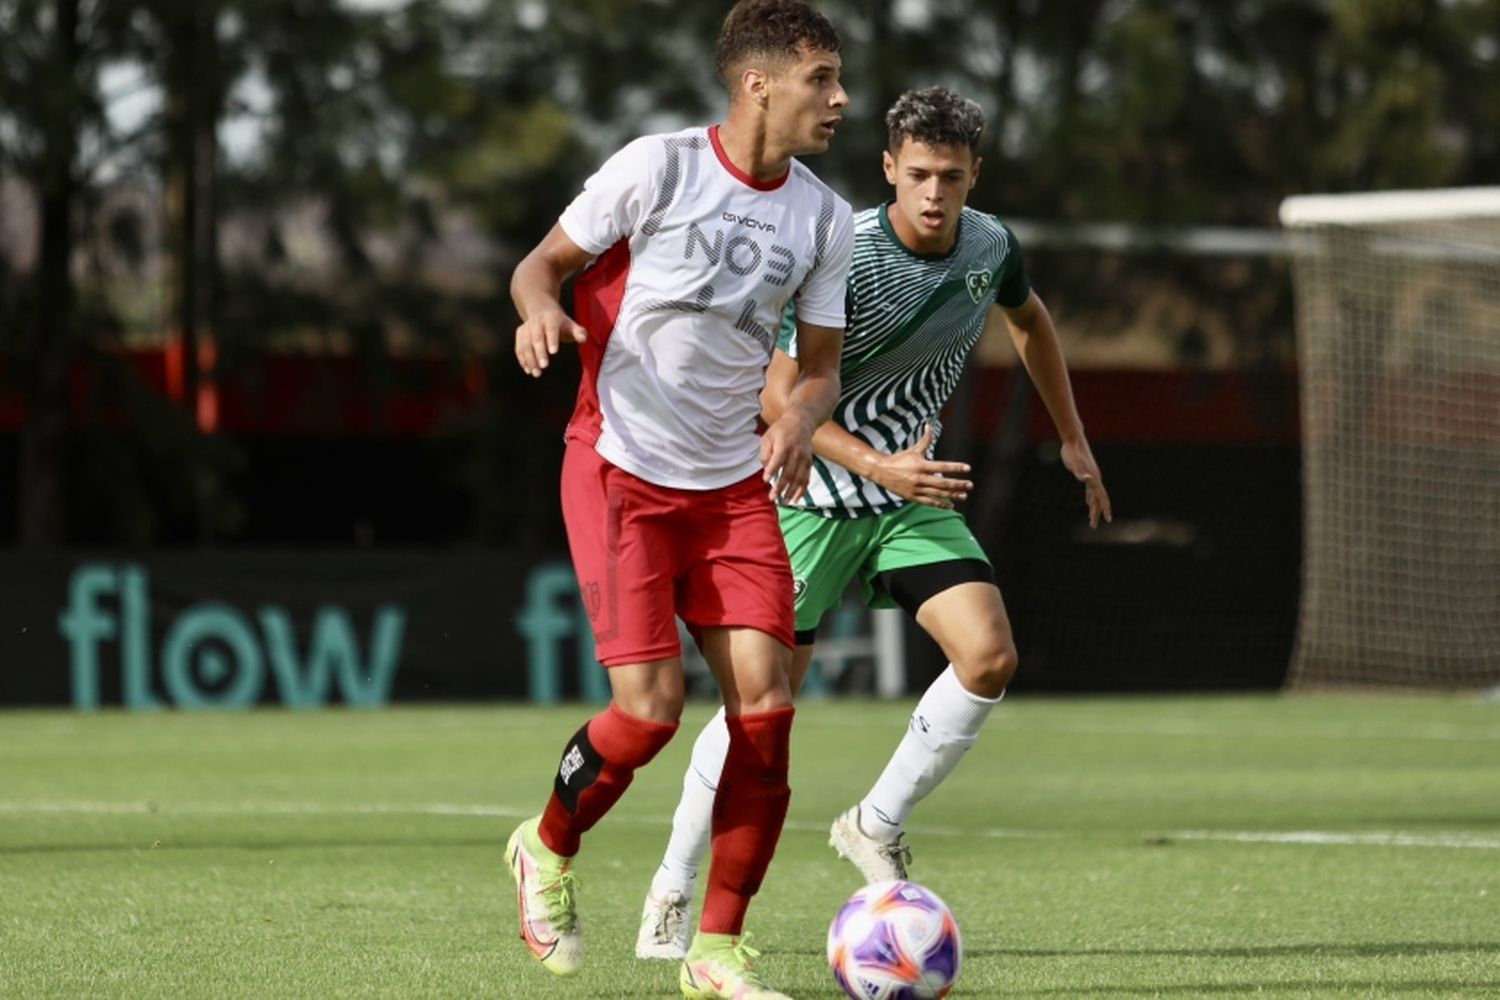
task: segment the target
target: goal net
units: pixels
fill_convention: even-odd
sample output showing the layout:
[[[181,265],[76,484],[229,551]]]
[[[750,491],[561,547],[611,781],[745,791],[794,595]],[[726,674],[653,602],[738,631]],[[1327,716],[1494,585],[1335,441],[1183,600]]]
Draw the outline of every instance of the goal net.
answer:
[[[1304,556],[1302,604],[1288,685],[1298,688],[1360,686],[1478,689],[1500,686],[1500,187],[1289,198],[1280,208],[1292,252],[1303,422]]]

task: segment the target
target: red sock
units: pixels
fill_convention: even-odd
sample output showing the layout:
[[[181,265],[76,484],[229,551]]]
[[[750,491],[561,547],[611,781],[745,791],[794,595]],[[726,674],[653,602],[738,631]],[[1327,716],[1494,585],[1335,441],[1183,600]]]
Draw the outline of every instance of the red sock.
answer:
[[[759,889],[778,842],[788,809],[790,790],[788,785],[789,741],[794,709],[790,707],[725,719],[731,739],[713,808],[712,858],[700,927],[703,932],[740,935],[750,900]]]
[[[628,715],[611,702],[609,707],[591,720],[571,738],[562,756],[552,794],[540,821],[539,835],[545,845],[560,856],[571,857],[578,852],[581,835],[593,827],[619,799],[633,779],[634,771],[652,760],[678,730],[678,723],[658,723]]]

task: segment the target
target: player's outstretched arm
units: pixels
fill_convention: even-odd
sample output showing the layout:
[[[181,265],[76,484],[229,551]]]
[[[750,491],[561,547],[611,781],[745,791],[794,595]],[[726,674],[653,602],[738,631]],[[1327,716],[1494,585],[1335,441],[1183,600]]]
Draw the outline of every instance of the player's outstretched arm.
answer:
[[[1051,316],[1042,300],[1033,292],[1023,304],[1013,309],[991,308],[986,320],[987,334],[995,324],[1004,323],[1014,344],[1058,431],[1062,442],[1061,457],[1065,466],[1084,486],[1091,527],[1097,527],[1100,520],[1112,521],[1112,508],[1100,471],[1091,451],[1075,403],[1065,361]]]
[[[794,361],[779,351],[774,351],[766,388],[762,395],[763,413],[768,425],[761,442],[761,457],[765,480],[771,484],[771,497],[790,504],[801,498],[810,477],[813,433],[831,416],[840,392],[839,362],[843,341],[843,329],[820,326],[797,321],[798,359]],[[787,364],[791,366],[792,382],[786,386]],[[777,388],[772,388],[772,375],[778,376]]]
[[[540,376],[562,342],[583,342],[587,335],[584,328],[567,315],[560,302],[561,285],[566,278],[589,262],[593,256],[573,242],[558,224],[515,268],[510,285],[511,295],[522,321],[516,332],[516,357],[523,370],[534,377]]]

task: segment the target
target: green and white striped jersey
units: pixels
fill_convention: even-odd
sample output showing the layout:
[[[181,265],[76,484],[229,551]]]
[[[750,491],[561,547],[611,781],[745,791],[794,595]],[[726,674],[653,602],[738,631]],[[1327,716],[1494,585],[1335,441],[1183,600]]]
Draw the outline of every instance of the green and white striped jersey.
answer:
[[[921,255],[908,249],[892,231],[885,204],[856,213],[852,268],[848,278],[847,325],[840,368],[841,395],[831,419],[881,452],[894,453],[915,444],[929,423],[934,427],[934,448],[941,432],[940,415],[980,337],[991,304],[1012,308],[1023,305],[1030,293],[1017,240],[1008,227],[995,216],[965,207],[959,220],[956,245],[946,254]],[[796,506],[830,517],[860,517],[890,512],[905,502],[898,496],[834,463],[816,456],[809,488]],[[777,347],[796,357],[794,303],[784,318]]]

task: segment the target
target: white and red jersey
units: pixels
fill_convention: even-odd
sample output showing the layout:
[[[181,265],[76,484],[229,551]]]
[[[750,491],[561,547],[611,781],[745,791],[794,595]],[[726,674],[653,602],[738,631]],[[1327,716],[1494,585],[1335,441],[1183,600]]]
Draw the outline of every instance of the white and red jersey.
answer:
[[[579,247],[598,256],[574,283],[574,318],[588,330],[588,340],[579,346],[584,376],[566,437],[591,444],[606,460],[647,481],[667,487],[704,490],[736,483],[759,471],[759,398],[784,308],[795,294],[798,318],[810,324],[844,328],[846,283],[852,250],[851,206],[796,160],[777,181],[757,182],[736,168],[721,149],[716,126],[637,138],[609,159],[562,214],[560,227]]]

